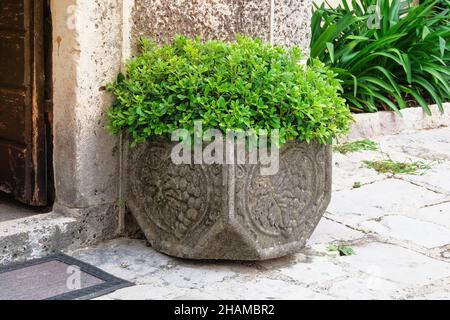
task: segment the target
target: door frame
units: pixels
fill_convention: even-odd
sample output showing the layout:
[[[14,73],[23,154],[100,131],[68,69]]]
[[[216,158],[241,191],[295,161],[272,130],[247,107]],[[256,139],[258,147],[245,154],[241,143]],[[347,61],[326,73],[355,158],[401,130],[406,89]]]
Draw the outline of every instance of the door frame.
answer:
[[[44,63],[44,72],[45,78],[44,97],[46,137],[46,174],[47,184],[46,182],[47,190],[47,207],[51,207],[55,200],[54,172],[53,163],[53,34],[52,23],[51,0],[44,0],[44,48],[45,52]]]
[[[44,27],[45,15],[44,4],[46,0],[35,0],[31,2],[33,15],[33,34],[29,37],[33,39],[31,46],[32,70],[32,120],[31,118],[33,131],[31,137],[31,160],[32,168],[30,168],[32,175],[31,181],[26,186],[26,196],[31,199],[31,205],[42,206],[46,205],[47,191],[47,145],[45,121],[45,85],[46,81],[45,66],[45,44]],[[27,193],[28,188],[31,193],[31,197]]]
[[[32,82],[32,121],[31,160],[32,167],[30,169],[31,179],[26,186],[26,196],[31,199],[30,205],[35,206],[44,206],[48,207],[52,205],[54,200],[53,167],[53,154],[52,105],[52,32],[50,0],[30,0],[33,7],[33,39],[31,48],[32,52],[32,73],[33,77]]]

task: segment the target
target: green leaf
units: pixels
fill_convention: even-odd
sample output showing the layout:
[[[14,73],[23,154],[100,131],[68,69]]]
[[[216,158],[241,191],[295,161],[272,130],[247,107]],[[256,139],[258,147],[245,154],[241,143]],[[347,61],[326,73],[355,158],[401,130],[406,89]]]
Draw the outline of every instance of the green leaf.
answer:
[[[440,37],[439,38],[439,45],[441,56],[442,57],[443,57],[446,49],[446,40],[444,38]]]
[[[223,96],[221,96],[218,101],[218,106],[221,108],[225,108],[226,106],[226,102]]]
[[[418,83],[420,85],[426,90],[428,91],[428,92],[434,100],[438,107],[441,112],[444,112],[442,101],[435,89],[434,90],[433,85],[423,78],[421,77],[416,77],[414,80],[414,82]],[[430,113],[431,115],[431,110]]]
[[[424,40],[430,33],[430,32],[429,28],[425,25],[423,28],[422,35],[422,40]]]
[[[354,255],[356,254],[353,248],[349,246],[341,245],[329,245],[327,248],[328,251],[334,252],[338,252],[340,256],[349,256]]]
[[[431,111],[429,108],[428,104],[422,96],[415,90],[403,87],[403,90],[409,93],[415,98],[426,114],[431,116]]]
[[[411,64],[409,58],[410,57],[406,54],[401,54],[402,65],[405,71],[407,78],[406,78],[408,83],[411,84],[412,82],[412,71]]]
[[[334,64],[334,47],[333,43],[327,42],[326,44],[328,51],[330,55],[331,60]]]

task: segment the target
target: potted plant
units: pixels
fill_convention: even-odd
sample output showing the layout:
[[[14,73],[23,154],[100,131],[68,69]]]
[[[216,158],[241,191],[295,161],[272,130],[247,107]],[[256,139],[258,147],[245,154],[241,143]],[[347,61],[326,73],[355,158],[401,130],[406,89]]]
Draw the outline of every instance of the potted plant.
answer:
[[[316,60],[307,66],[301,64],[302,56],[298,48],[287,49],[239,36],[235,42],[192,40],[179,35],[171,44],[160,46],[142,38],[141,54],[127,63],[126,75],[121,74],[109,88],[117,98],[109,113],[109,127],[113,133],[126,132],[131,142],[127,160],[127,204],[154,249],[173,256],[196,259],[262,260],[278,257],[299,251],[306,243],[329,204],[331,193],[331,142],[333,137],[347,130],[351,115],[343,100],[338,93],[340,86],[333,73]]]

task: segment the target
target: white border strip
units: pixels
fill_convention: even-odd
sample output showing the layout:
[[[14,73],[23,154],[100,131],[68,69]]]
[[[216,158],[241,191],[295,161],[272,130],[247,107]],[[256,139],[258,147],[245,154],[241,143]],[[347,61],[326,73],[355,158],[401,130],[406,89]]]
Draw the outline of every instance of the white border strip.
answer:
[[[386,111],[381,111],[376,113],[354,114],[355,122],[351,127],[349,134],[345,137],[338,139],[340,141],[364,139],[372,138],[377,136],[392,135],[407,131],[430,129],[437,129],[435,128],[450,126],[450,102],[444,104],[444,113],[441,113],[437,105],[429,105],[432,115],[428,116],[420,107],[412,108],[407,108],[400,111],[402,116],[394,112]]]

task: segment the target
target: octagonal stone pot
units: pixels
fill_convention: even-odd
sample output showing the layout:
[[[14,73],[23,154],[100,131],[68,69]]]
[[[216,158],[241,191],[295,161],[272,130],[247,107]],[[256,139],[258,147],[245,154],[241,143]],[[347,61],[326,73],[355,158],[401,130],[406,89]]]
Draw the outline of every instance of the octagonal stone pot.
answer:
[[[316,143],[288,142],[280,151],[279,173],[272,176],[261,176],[259,165],[176,165],[171,161],[170,153],[174,143],[160,139],[156,139],[128,150],[127,204],[154,249],[172,256],[194,259],[259,260],[276,258],[297,252],[302,249],[314,230],[329,204],[331,196],[331,180],[332,156],[331,147]]]

